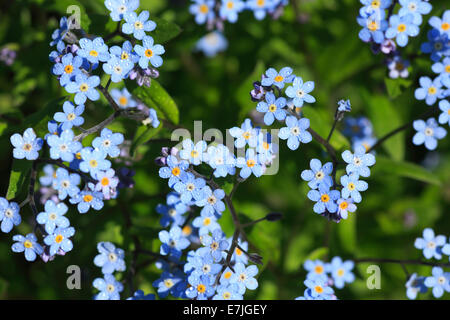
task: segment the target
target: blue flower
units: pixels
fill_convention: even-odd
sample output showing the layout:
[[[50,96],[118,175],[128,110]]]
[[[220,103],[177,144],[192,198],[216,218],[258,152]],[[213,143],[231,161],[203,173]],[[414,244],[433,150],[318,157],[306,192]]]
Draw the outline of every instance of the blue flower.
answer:
[[[127,298],[127,300],[155,300],[155,295],[153,294],[147,294],[146,296],[143,290],[137,290],[133,295],[132,297]]]
[[[115,83],[122,81],[124,79],[126,79],[129,73],[133,68],[134,64],[131,60],[127,59],[121,59],[115,56],[111,56],[107,63],[103,64],[103,69],[107,74],[111,75],[111,81]]]
[[[160,255],[167,255],[172,256],[178,259],[182,253],[181,251],[187,248],[190,244],[189,240],[183,236],[181,228],[178,226],[172,226],[169,232],[165,230],[159,231],[159,238],[162,243],[160,250]]]
[[[68,196],[73,197],[81,191],[78,187],[81,181],[81,179],[79,175],[75,173],[69,173],[66,169],[62,168],[58,168],[56,171],[56,177],[53,183],[53,188],[58,191],[58,199],[63,200]]]
[[[384,10],[388,8],[392,4],[392,0],[360,0],[361,4],[363,4],[363,6],[360,11],[363,12],[372,11],[370,12],[378,11],[380,15],[384,15],[385,14]]]
[[[134,50],[140,57],[139,64],[142,69],[147,69],[149,62],[153,67],[158,68],[163,64],[163,59],[159,56],[165,53],[165,51],[163,46],[159,44],[154,45],[154,39],[150,36],[144,36],[143,41],[142,39],[143,45],[138,45],[138,44],[134,46]]]
[[[249,0],[246,4],[248,9],[253,10],[254,15],[257,20],[261,20],[265,18],[266,14],[269,10],[273,10],[277,4],[277,2],[272,0]]]
[[[74,134],[71,129],[67,129],[62,132],[60,136],[52,135],[47,138],[47,142],[50,147],[50,157],[55,160],[60,159],[64,161],[70,162],[74,160],[74,154],[78,152],[82,147],[81,143],[77,141],[74,141]]]
[[[405,285],[407,289],[406,294],[408,298],[412,300],[416,299],[418,292],[423,293],[427,292],[427,288],[424,283],[425,279],[425,277],[419,277],[418,278],[417,273],[413,273],[409,278]]]
[[[170,292],[173,296],[177,296],[177,292],[179,289],[179,285],[180,287],[183,283],[182,279],[183,280],[180,276],[172,274],[166,271],[164,271],[161,275],[161,277],[153,282],[153,286],[158,288],[157,290],[159,298],[164,298],[168,296]]]
[[[287,139],[287,144],[290,150],[297,150],[301,143],[308,143],[312,141],[312,136],[307,130],[310,125],[310,121],[306,118],[302,118],[299,120],[293,116],[288,116],[286,119],[286,123],[287,127],[281,128],[278,135],[280,139],[285,140]]]
[[[287,83],[292,83],[295,77],[296,76],[291,73],[293,72],[292,68],[288,67],[284,67],[278,72],[273,68],[271,68],[267,69],[260,83],[264,86],[270,86],[274,85],[280,89],[284,88],[286,82]]]
[[[50,42],[50,46],[58,45],[59,46],[60,44],[64,45],[63,41],[68,32],[69,32],[70,26],[69,26],[67,17],[61,17],[59,25],[60,27],[53,32],[52,35],[52,41]]]
[[[438,77],[432,81],[429,77],[420,77],[419,82],[422,87],[415,90],[415,98],[419,100],[425,100],[427,105],[433,105],[436,101],[441,95],[442,91],[441,86],[442,88],[441,79]]]
[[[241,128],[237,127],[234,127],[230,129],[229,128],[229,132],[232,137],[236,138],[235,143],[235,148],[243,148],[247,143],[249,147],[255,148],[257,144],[258,130],[255,128],[253,128],[251,120],[247,118],[244,121],[241,126]]]
[[[354,267],[354,262],[349,260],[344,262],[340,257],[336,256],[331,261],[326,267],[327,270],[331,275],[334,281],[334,285],[339,289],[342,289],[346,283],[350,283],[354,282],[355,278],[354,274],[351,272]]]
[[[206,216],[210,215],[215,214],[221,215],[225,209],[225,205],[222,200],[225,196],[225,192],[221,189],[215,189],[213,192],[209,186],[205,186],[202,190],[204,196],[199,200],[197,200],[195,204],[199,207],[203,207],[201,211],[202,215]]]
[[[203,275],[211,276],[215,276],[216,275],[220,272],[222,268],[222,264],[214,263],[213,257],[207,252],[203,253],[205,254],[195,256],[193,260],[192,261],[192,265],[194,269],[192,273],[190,273],[194,276],[198,276],[199,277]]]
[[[248,262],[248,258],[246,254],[240,249],[242,249],[246,251],[248,250],[248,242],[244,241],[242,241],[239,237],[238,242],[239,247],[236,247],[232,256],[232,257],[231,261],[237,263],[243,263],[245,266]],[[230,250],[232,245],[232,237],[228,239],[228,241],[229,245],[228,250]],[[226,257],[226,253],[223,253],[223,256]]]
[[[190,163],[194,165],[200,165],[203,161],[207,161],[207,156],[208,156],[206,152],[207,146],[206,142],[202,140],[197,142],[195,145],[191,139],[185,139],[182,143],[183,149],[181,149],[179,154],[182,159],[186,160]]]
[[[16,241],[11,248],[13,252],[18,253],[24,252],[25,258],[28,261],[34,261],[38,255],[42,255],[44,251],[41,245],[37,241],[37,237],[32,233],[28,233],[25,237],[21,235],[17,235],[13,236],[13,241]]]
[[[214,169],[213,173],[215,177],[225,177],[228,175],[235,175],[235,168],[236,160],[233,154],[231,154],[228,148],[222,144],[217,145],[219,146],[210,146],[207,151],[208,155],[208,163],[210,167]]]
[[[236,263],[234,267],[234,273],[230,279],[230,284],[236,284],[240,287],[238,293],[242,295],[245,293],[246,289],[255,290],[258,286],[258,281],[254,278],[258,272],[256,265],[251,265],[247,267],[242,263]]]
[[[188,173],[181,175],[180,180],[173,185],[173,189],[180,194],[180,198],[183,203],[188,204],[193,200],[197,201],[202,198],[203,194],[202,193],[202,189],[206,184],[205,180],[201,178],[197,178],[191,173]]]
[[[178,194],[174,192],[170,192],[167,196],[166,201],[167,205],[159,204],[156,207],[156,212],[162,215],[160,221],[161,227],[167,227],[171,222],[175,225],[181,226],[185,221],[183,214],[187,212],[189,208],[186,204],[182,203]]]
[[[310,164],[311,170],[304,170],[301,174],[301,178],[306,181],[308,181],[308,186],[312,189],[316,189],[323,184],[329,188],[333,185],[333,181],[330,175],[333,170],[333,166],[331,162],[326,163],[322,166],[321,160],[316,159],[311,159]]]
[[[326,274],[326,266],[324,262],[318,259],[313,261],[311,260],[306,260],[303,266],[306,271],[308,271],[307,278],[308,279],[314,280],[317,278],[322,278],[326,280],[328,279],[327,275]]]
[[[63,112],[56,112],[54,115],[54,120],[62,123],[61,128],[63,130],[71,129],[74,126],[80,126],[84,123],[84,119],[85,118],[81,117],[86,107],[82,104],[75,107],[70,101],[65,101],[63,105]]]
[[[62,228],[66,228],[70,226],[70,223],[68,218],[64,216],[69,208],[63,202],[59,203],[55,203],[55,202],[51,200],[47,200],[44,207],[45,211],[38,214],[35,220],[40,224],[45,224],[45,231],[49,234],[53,233],[56,227]]]
[[[444,246],[446,242],[446,236],[442,235],[435,236],[434,231],[430,228],[425,228],[423,231],[423,238],[417,238],[414,244],[415,248],[420,249],[418,250],[423,250],[423,254],[426,259],[432,259],[430,258],[441,259],[442,257],[442,246]]]
[[[334,291],[331,287],[327,285],[327,280],[320,278],[313,279],[315,280],[309,279],[305,280],[304,283],[310,291],[311,297],[315,299],[331,300],[334,293]]]
[[[214,13],[214,9],[215,1],[213,0],[192,0],[194,3],[190,5],[189,10],[191,14],[195,15],[195,22],[198,24],[204,24],[205,22],[212,21],[215,15]]]
[[[363,177],[370,177],[370,171],[369,166],[374,165],[376,161],[374,155],[370,154],[366,154],[366,149],[361,146],[356,148],[354,153],[352,154],[349,150],[345,150],[342,154],[343,160],[347,163],[346,170],[347,174],[355,173]]]
[[[275,118],[280,121],[285,119],[287,113],[283,109],[286,105],[286,100],[284,97],[276,98],[272,92],[268,92],[265,96],[266,101],[259,102],[256,109],[260,112],[265,113],[264,122],[266,125],[270,125],[274,122]]]
[[[313,103],[317,100],[310,94],[314,89],[314,81],[308,81],[304,83],[302,77],[295,77],[294,82],[293,80],[293,85],[288,87],[285,92],[287,96],[293,99],[293,102],[296,107],[302,107],[305,102],[309,103]]]
[[[149,116],[141,122],[145,125],[150,125],[154,128],[155,128],[159,127],[160,123],[156,112],[153,108],[149,108]]]
[[[100,37],[98,37],[93,40],[85,38],[79,39],[80,49],[77,51],[77,55],[88,60],[91,64],[98,64],[100,60],[102,62],[106,62],[110,57],[108,50],[108,46],[104,42],[104,40]]]
[[[43,186],[49,186],[53,184],[54,179],[56,179],[56,172],[54,168],[51,164],[48,164],[44,166],[43,171],[45,174],[45,175],[40,177],[39,180],[40,184]]]
[[[0,228],[3,233],[9,233],[13,228],[13,226],[18,226],[22,221],[21,217],[19,213],[20,209],[18,204],[15,202],[9,202],[4,198],[0,196],[0,218],[1,224]]]
[[[121,282],[117,281],[113,275],[109,274],[105,274],[103,278],[96,278],[93,282],[93,286],[100,291],[94,298],[96,300],[120,300],[120,294],[123,290],[123,286]]]
[[[225,285],[221,284],[223,285],[218,285],[216,289],[217,293],[213,296],[213,300],[243,300],[243,298],[242,294],[239,294],[239,287],[237,284],[233,284]]]
[[[229,245],[222,230],[220,229],[215,229],[212,233],[212,235],[206,234],[201,237],[201,242],[205,247],[198,250],[200,252],[206,251],[213,257],[215,261],[219,261],[222,257],[223,251],[228,249]]]
[[[83,60],[80,56],[73,57],[72,53],[68,53],[63,56],[60,62],[55,64],[52,70],[53,74],[60,76],[59,80],[61,85],[64,86],[69,83],[72,79],[74,77],[81,72],[80,67],[82,66]]]
[[[92,76],[88,77],[87,75],[80,73],[75,76],[75,80],[68,83],[65,87],[66,91],[70,93],[75,93],[74,101],[77,105],[84,104],[87,99],[94,101],[99,100],[100,96],[99,92],[95,89],[100,83],[100,78],[97,76]]]
[[[344,121],[344,127],[343,134],[348,137],[353,139],[354,138],[362,139],[372,135],[373,133],[373,127],[369,119],[361,116],[356,118],[352,117],[346,117]]]
[[[219,228],[220,228],[220,226],[217,222],[217,218],[213,215],[207,215],[205,214],[195,218],[192,223],[194,227],[199,228],[199,235],[202,236]]]
[[[186,174],[185,170],[187,170],[189,166],[188,162],[184,160],[179,161],[175,156],[169,155],[166,160],[167,166],[160,168],[159,172],[159,176],[164,179],[169,179],[168,182],[169,187],[173,187],[177,183],[179,182],[181,177],[182,177]]]
[[[384,11],[379,10],[375,11],[368,11],[362,12],[360,16],[357,19],[358,24],[364,28],[360,30],[358,35],[361,40],[365,42],[369,42],[372,41],[380,45],[385,39],[384,32],[388,27],[388,22],[384,18]]]
[[[44,239],[44,243],[51,247],[49,252],[51,256],[55,255],[60,249],[67,253],[73,249],[73,245],[70,239],[75,233],[75,229],[72,227],[65,228],[56,228],[51,234],[47,235]]]
[[[125,255],[123,250],[119,248],[116,248],[114,244],[110,242],[98,242],[97,247],[99,253],[94,259],[94,264],[97,266],[102,268],[102,274],[111,274],[116,271],[125,271],[126,268],[124,259]]]
[[[357,174],[351,174],[349,175],[343,175],[340,180],[341,184],[343,188],[341,192],[343,198],[346,199],[350,197],[354,202],[359,203],[361,202],[362,198],[360,192],[367,190],[368,186],[367,182],[360,180],[359,179],[359,175]]]
[[[417,25],[423,24],[422,23],[422,15],[425,15],[430,13],[432,9],[432,5],[425,1],[419,0],[400,0],[399,2],[401,6],[401,7],[398,13],[400,17],[408,14],[412,14],[413,16],[413,23]]]
[[[335,213],[337,210],[337,206],[336,202],[340,197],[340,192],[336,190],[329,190],[329,188],[324,185],[320,185],[318,190],[310,190],[307,195],[310,200],[316,202],[313,208],[313,211],[319,214],[324,213],[326,210],[331,213]]]
[[[432,67],[433,72],[440,75],[438,76],[442,77],[440,78],[450,75],[450,57],[445,57],[442,62],[439,61],[433,64]]]
[[[220,17],[225,20],[227,20],[232,23],[236,22],[238,18],[238,13],[239,13],[245,9],[245,4],[243,1],[239,0],[222,0],[219,12]]]
[[[389,28],[387,29],[385,34],[388,39],[396,38],[396,43],[401,47],[407,46],[408,41],[408,37],[416,37],[419,33],[419,27],[413,23],[414,17],[411,13],[404,16],[392,15],[389,20]]]
[[[129,61],[133,63],[133,64],[138,62],[139,61],[139,57],[133,50],[133,46],[130,41],[126,40],[122,45],[122,47],[116,46],[111,46],[109,50],[111,55],[121,59],[121,60],[125,61]]]
[[[129,12],[131,12],[139,8],[139,0],[105,0],[104,4],[105,4],[106,8],[111,11],[110,16],[113,21],[118,21],[122,20],[125,14]]]
[[[448,123],[449,127],[450,125],[450,103],[446,100],[441,100],[439,103],[439,107],[442,112],[439,117],[439,123],[442,124]]]
[[[98,171],[103,170],[108,170],[111,166],[111,162],[105,159],[107,154],[102,150],[98,149],[93,149],[88,147],[84,147],[80,152],[82,161],[79,166],[81,171],[88,173],[88,171],[95,180]]]
[[[119,133],[113,133],[109,128],[104,128],[101,132],[99,137],[97,137],[93,140],[92,145],[95,149],[98,149],[102,151],[107,155],[113,158],[120,156],[120,150],[118,147],[118,145],[122,144],[124,140],[123,134]]]
[[[95,191],[99,191],[103,193],[103,198],[106,199],[115,198],[117,194],[117,193],[116,189],[119,183],[119,178],[115,176],[115,172],[113,169],[109,169],[105,171],[97,171],[96,176],[96,180],[97,178],[98,182],[95,186]]]
[[[430,53],[430,57],[432,61],[436,62],[440,60],[443,55],[448,55],[450,50],[449,35],[445,34],[441,34],[439,30],[435,29],[430,29],[427,34],[428,42],[422,43],[421,46],[421,51],[424,53]]]
[[[215,292],[215,290],[213,286],[214,282],[214,278],[210,277],[206,275],[199,276],[192,274],[188,277],[188,281],[190,286],[185,292],[187,297],[191,299],[195,298],[198,300],[205,300],[213,296]]]
[[[438,17],[434,16],[429,19],[429,23],[432,27],[436,29],[442,34],[444,34],[450,37],[450,10],[446,10],[443,15],[442,19]]]
[[[264,172],[265,168],[260,162],[258,158],[258,154],[256,153],[254,149],[247,149],[245,157],[241,157],[237,158],[236,162],[236,166],[241,169],[239,174],[241,178],[246,179],[252,174],[256,177],[260,177]]]
[[[345,100],[342,100],[338,101],[338,111],[341,112],[351,112],[351,104],[349,99]]]
[[[122,26],[122,32],[126,34],[133,34],[134,37],[139,40],[142,40],[146,33],[155,30],[156,26],[156,22],[149,20],[149,13],[146,9],[138,15],[134,12],[129,12],[124,15],[125,22]]]
[[[445,290],[445,292],[450,292],[450,273],[448,272],[444,272],[442,268],[440,267],[433,267],[432,270],[432,276],[426,278],[424,283],[426,287],[430,288],[434,288],[432,290],[433,296],[436,298],[441,298]]]
[[[124,109],[128,108],[132,108],[137,106],[137,102],[134,100],[129,92],[126,88],[121,89],[123,90],[113,89],[111,91],[111,95],[120,108]]]
[[[95,210],[97,210],[97,211],[102,209],[104,205],[103,200],[103,196],[101,192],[83,191],[74,196],[74,197],[70,198],[70,203],[75,204],[77,204],[77,207],[78,211],[82,214],[86,213],[91,207]]]
[[[226,50],[228,46],[228,42],[226,38],[225,38],[223,34],[217,31],[213,31],[200,38],[196,44],[195,47],[196,50],[201,51],[208,57],[212,57],[216,56],[220,52]]]
[[[13,158],[19,159],[36,160],[39,156],[39,150],[41,150],[43,144],[43,140],[41,138],[37,138],[36,134],[32,128],[27,128],[24,132],[23,136],[17,133],[13,134],[10,138],[10,143],[14,146],[13,153]]]
[[[337,200],[338,210],[339,217],[343,219],[347,219],[348,215],[348,212],[353,213],[357,208],[352,199],[347,199],[341,198]]]
[[[425,144],[425,146],[428,150],[432,150],[436,149],[437,145],[437,140],[445,137],[447,133],[445,129],[441,127],[439,127],[437,121],[433,118],[429,118],[426,122],[422,120],[417,120],[413,122],[413,126],[417,133],[413,137],[413,144],[418,145]]]

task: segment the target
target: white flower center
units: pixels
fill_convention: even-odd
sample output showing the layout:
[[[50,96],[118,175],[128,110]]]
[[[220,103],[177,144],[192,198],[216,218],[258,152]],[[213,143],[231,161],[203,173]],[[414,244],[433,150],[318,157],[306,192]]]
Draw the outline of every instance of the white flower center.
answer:
[[[12,218],[14,214],[12,210],[8,208],[4,213],[4,215],[8,218]]]
[[[425,133],[426,136],[433,136],[433,134],[434,132],[432,128],[426,128],[424,133]]]
[[[113,253],[110,253],[108,256],[109,261],[114,262],[117,260],[117,255]]]

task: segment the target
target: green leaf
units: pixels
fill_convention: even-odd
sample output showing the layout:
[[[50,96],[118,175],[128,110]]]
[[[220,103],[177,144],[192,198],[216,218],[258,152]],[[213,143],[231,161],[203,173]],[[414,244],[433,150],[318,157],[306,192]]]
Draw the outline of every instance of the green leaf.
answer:
[[[162,86],[156,80],[152,79],[150,88],[144,86],[140,87],[139,86],[132,90],[132,94],[139,99],[149,107],[153,108],[157,111],[159,111],[159,116],[171,122],[175,125],[179,123],[179,111],[177,106],[175,102]]]
[[[245,80],[240,86],[237,90],[235,97],[237,101],[241,108],[240,110],[239,119],[242,121],[247,115],[251,110],[256,108],[256,104],[250,100],[250,92],[253,88],[253,82],[257,81],[261,79],[261,75],[264,73],[265,69],[264,63],[262,61],[258,61],[252,73]]]
[[[135,153],[137,148],[141,145],[147,142],[153,137],[160,131],[162,127],[162,123],[160,123],[160,125],[156,128],[150,127],[152,126],[143,125],[139,127],[138,128],[136,132],[135,137],[130,148],[130,153],[133,157]]]
[[[412,84],[412,80],[408,79],[399,78],[397,79],[385,78],[384,80],[385,84],[388,94],[391,98],[395,98],[399,96],[402,92]]]
[[[178,25],[172,22],[167,21],[163,19],[155,17],[151,17],[151,21],[152,19],[157,25],[156,29],[150,33],[151,35],[154,39],[155,43],[160,44],[167,42],[180,34],[182,30],[181,29]]]
[[[441,185],[442,183],[440,179],[435,175],[429,171],[422,167],[416,164],[410,162],[402,161],[397,161],[381,156],[376,156],[376,163],[374,167],[375,172],[380,172],[399,176],[409,178],[420,181],[436,185]]]
[[[14,159],[11,172],[9,181],[9,185],[6,196],[7,200],[11,200],[26,190],[25,185],[29,178],[30,173],[32,166],[32,161],[26,160],[22,160]]]
[[[320,247],[316,249],[309,254],[308,255],[305,259],[305,261],[307,260],[311,260],[322,259],[328,254],[329,250],[329,248],[327,247]]]
[[[340,243],[342,247],[346,252],[350,253],[354,253],[356,249],[357,242],[356,223],[356,219],[357,213],[349,213],[347,220],[342,220],[337,226],[337,232]]]
[[[398,112],[397,108],[393,104],[388,98],[384,96],[371,94],[365,90],[362,90],[362,97],[367,107],[369,118],[373,124],[376,137],[380,138],[381,137],[402,125],[401,117]],[[399,161],[404,159],[405,148],[404,137],[404,132],[401,132],[388,139],[383,143],[383,147],[393,159]]]

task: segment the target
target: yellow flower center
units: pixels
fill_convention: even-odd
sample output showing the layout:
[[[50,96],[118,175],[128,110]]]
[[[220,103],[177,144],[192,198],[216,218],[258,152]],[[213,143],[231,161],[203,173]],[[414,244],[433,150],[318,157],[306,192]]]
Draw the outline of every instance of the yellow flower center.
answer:
[[[237,249],[236,247],[235,252],[238,256],[241,256],[243,252],[241,252],[243,251],[238,248]]]
[[[79,88],[80,88],[80,91],[85,92],[88,90],[89,86],[85,83],[84,83],[82,84],[81,84]]]
[[[282,76],[278,75],[273,79],[277,82],[279,82],[283,81],[284,78]]]
[[[57,243],[61,243],[63,241],[64,237],[61,235],[57,235],[55,238],[55,242]]]
[[[323,194],[321,197],[321,201],[325,203],[327,203],[330,199],[328,195],[327,194]]]
[[[127,52],[122,52],[121,57],[122,60],[125,60],[129,58],[129,56]]]
[[[101,185],[105,186],[109,185],[109,179],[106,177],[105,177],[101,179]]]
[[[231,294],[228,292],[224,292],[223,294],[223,298],[226,300],[230,299],[231,298]]]
[[[164,281],[164,285],[168,288],[170,288],[174,285],[172,280],[170,279],[165,279]]]
[[[378,30],[379,27],[377,22],[373,20],[370,20],[372,21],[368,22],[367,26],[370,31],[374,31]]]
[[[185,225],[187,226],[183,227],[182,232],[184,236],[188,236],[192,233],[192,229],[189,225]]]
[[[324,290],[323,290],[322,286],[315,286],[315,288],[314,288],[316,292],[320,294],[323,293]]]
[[[206,14],[207,12],[208,14],[209,8],[206,4],[203,4],[199,6],[199,9],[200,13]]]
[[[92,50],[89,52],[90,56],[97,57],[98,56],[98,52],[96,50]]]
[[[145,54],[145,56],[149,58],[153,56],[153,51],[149,49],[147,49],[144,54]]]
[[[406,25],[404,24],[399,24],[397,27],[398,32],[402,32],[406,31]]]
[[[247,163],[246,161],[248,167],[250,168],[254,167],[256,163],[253,159],[249,159],[248,161],[247,159]]]
[[[23,146],[23,150],[28,151],[30,151],[32,149],[32,145],[28,143],[25,143]]]
[[[98,162],[94,159],[93,159],[89,161],[89,163],[91,167],[96,168],[98,166]]]
[[[23,244],[25,248],[32,248],[33,246],[32,242],[28,240],[26,240]]]
[[[194,150],[192,150],[190,154],[191,154],[191,157],[195,158],[199,156],[199,155],[198,151]]]
[[[173,168],[171,172],[173,174],[171,175],[178,176],[181,172],[181,171],[178,167],[174,167],[176,168]]]
[[[114,285],[110,284],[107,286],[107,291],[109,292],[113,292],[115,288]]]
[[[339,277],[342,277],[344,274],[345,273],[343,269],[338,269],[337,274]]]
[[[245,138],[244,139],[248,140],[251,136],[251,134],[247,131],[245,132],[241,135]]]
[[[142,29],[143,27],[143,26],[142,22],[138,21],[137,20],[134,24],[135,29]]]
[[[207,226],[211,223],[211,219],[209,218],[205,218],[203,222],[203,225],[206,226]]]
[[[355,188],[355,184],[351,182],[352,183],[347,184],[349,185],[347,186],[350,191],[353,191]]]
[[[428,88],[428,94],[434,95],[435,93],[436,95],[437,89],[434,87],[432,86]]]
[[[373,0],[371,4],[372,8],[376,9],[380,7],[381,3],[380,4],[380,0]]]
[[[227,279],[231,278],[232,274],[229,270],[228,273],[227,271],[224,275],[224,278]]]
[[[444,22],[443,24],[442,22],[441,28],[445,31],[449,30],[450,28],[450,24],[446,22]]]
[[[73,72],[73,66],[71,65],[66,65],[64,69],[65,73],[70,74]]]
[[[343,201],[339,206],[340,209],[344,210],[348,208],[348,203],[345,201]]]
[[[320,274],[322,274],[324,270],[323,266],[317,265],[319,266],[316,266],[314,270],[315,270],[315,273]]]
[[[67,116],[67,120],[71,121],[75,119],[76,117],[77,116],[73,113],[69,113]]]
[[[265,150],[269,150],[270,146],[270,144],[266,142],[263,142],[263,149]]]
[[[84,196],[83,199],[84,202],[91,202],[93,200],[93,196],[89,194],[88,194]]]
[[[79,152],[78,151],[75,155],[75,157],[79,160],[81,160],[81,153]]]
[[[229,9],[233,9],[234,5],[235,4],[231,1],[227,2],[227,8]]]
[[[450,73],[450,64],[448,65],[446,65],[445,70],[446,73]]]
[[[197,287],[198,292],[200,293],[204,293],[206,290],[206,289],[205,285],[201,284],[200,283]]]
[[[275,112],[277,108],[275,104],[271,104],[269,107],[269,111],[271,112]]]

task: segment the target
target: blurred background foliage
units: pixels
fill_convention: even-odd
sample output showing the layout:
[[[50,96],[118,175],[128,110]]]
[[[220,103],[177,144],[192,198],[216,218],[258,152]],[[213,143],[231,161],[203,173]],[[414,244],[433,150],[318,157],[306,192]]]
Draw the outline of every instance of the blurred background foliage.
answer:
[[[359,27],[355,20],[361,4],[355,0],[292,0],[279,20],[256,21],[250,11],[240,14],[238,24],[226,24],[225,35],[229,42],[229,49],[211,60],[193,50],[196,41],[207,32],[203,26],[197,26],[188,11],[188,0],[141,0],[141,9],[148,9],[152,17],[175,23],[181,28],[181,34],[165,44],[166,51],[158,80],[178,105],[181,125],[193,129],[193,120],[203,120],[203,130],[210,128],[226,129],[240,124],[257,106],[248,97],[253,84],[266,68],[291,66],[296,74],[315,82],[316,104],[303,109],[313,128],[325,136],[329,131],[337,101],[343,98],[352,100],[353,115],[366,115],[372,120],[377,138],[423,113],[427,107],[424,102],[415,100],[413,93],[420,75],[431,75],[431,61],[418,50],[429,28],[425,21],[421,28],[421,36],[411,39],[403,54],[413,58],[409,80],[388,80],[383,56],[372,54],[369,46],[358,39]],[[425,227],[433,227],[437,233],[449,235],[450,169],[449,138],[440,141],[436,152],[430,153],[425,148],[412,146],[412,128],[392,139],[377,151],[378,160],[356,214],[338,224],[329,222],[312,211],[312,202],[307,199],[308,185],[300,179],[300,172],[309,167],[309,160],[315,156],[323,161],[329,160],[320,145],[313,143],[291,152],[282,140],[280,144],[280,168],[276,175],[251,178],[240,186],[234,198],[235,206],[245,219],[256,219],[271,211],[283,212],[284,218],[277,222],[263,222],[250,229],[250,239],[265,260],[258,279],[260,286],[255,292],[248,292],[245,298],[264,299],[292,299],[303,294],[305,273],[301,265],[307,258],[324,258],[339,255],[345,259],[356,257],[376,257],[406,259],[421,259],[421,253],[412,246]],[[68,214],[76,231],[73,251],[46,264],[42,262],[27,263],[22,255],[11,253],[12,234],[0,234],[0,297],[4,299],[26,298],[37,299],[91,299],[94,293],[91,282],[102,273],[93,263],[97,241],[111,241],[127,251],[127,262],[131,260],[132,236],[139,235],[145,248],[157,251],[160,243],[157,237],[159,216],[154,209],[157,203],[163,203],[169,189],[166,181],[159,179],[154,159],[164,144],[155,141],[138,147],[134,158],[122,161],[136,169],[135,187],[122,192],[117,200],[107,201],[104,210],[81,215],[72,207]],[[51,64],[48,58],[51,35],[69,5],[76,4],[82,9],[82,24],[95,34],[105,35],[114,29],[102,0],[18,0],[0,2],[0,45],[17,49],[18,57],[11,67],[0,63],[0,129],[1,169],[0,195],[6,195],[12,163],[12,147],[8,139],[14,131],[23,132],[23,124],[52,101],[67,94],[50,73]],[[400,265],[381,265],[382,278],[380,290],[367,290],[367,264],[359,264],[355,270],[357,281],[336,293],[340,299],[405,299],[405,275]],[[110,111],[104,100],[86,105],[86,128],[106,118]],[[147,292],[155,292],[152,283],[161,273],[151,264],[138,272],[135,285]],[[68,290],[66,286],[66,267],[73,264],[80,265],[83,276],[82,290]],[[118,119],[110,128],[122,132],[131,140],[136,133],[136,122]],[[31,232],[32,212],[26,207],[22,211],[23,223],[14,232]],[[335,133],[331,143],[341,151],[350,147],[345,138]],[[233,228],[229,214],[225,211],[221,223],[228,236],[232,236]],[[442,14],[445,1],[433,1],[433,11],[429,16]],[[47,116],[41,112],[31,121],[46,129]],[[428,275],[431,267],[408,266],[408,271]],[[131,214],[134,228],[126,229],[125,211]],[[155,138],[170,137],[169,129],[162,129]],[[26,194],[18,192],[14,201],[21,202]],[[139,263],[146,263],[149,257],[140,257]],[[121,297],[129,297],[127,286]]]

